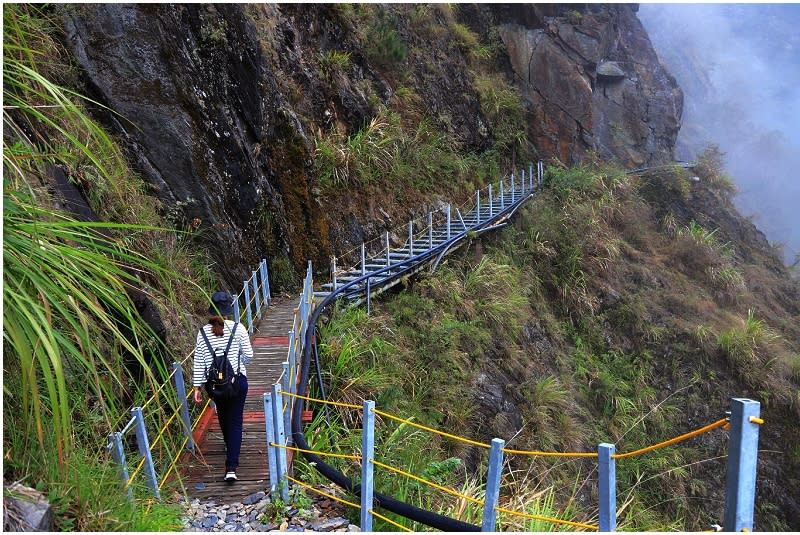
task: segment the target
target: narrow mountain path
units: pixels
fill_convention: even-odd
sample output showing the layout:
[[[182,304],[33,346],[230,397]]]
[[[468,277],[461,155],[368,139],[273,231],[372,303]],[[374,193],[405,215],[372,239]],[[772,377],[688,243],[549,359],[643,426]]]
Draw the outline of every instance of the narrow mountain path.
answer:
[[[231,484],[223,481],[225,466],[225,445],[214,409],[209,405],[202,416],[194,435],[197,451],[196,455],[187,454],[181,468],[188,495],[192,498],[214,498],[217,503],[241,502],[245,497],[269,487],[265,425],[262,396],[278,379],[282,371],[282,363],[286,361],[289,347],[288,334],[292,327],[294,311],[297,306],[297,297],[275,297],[251,336],[254,353],[253,361],[247,365],[248,392],[245,404],[242,448],[237,473],[239,480]]]

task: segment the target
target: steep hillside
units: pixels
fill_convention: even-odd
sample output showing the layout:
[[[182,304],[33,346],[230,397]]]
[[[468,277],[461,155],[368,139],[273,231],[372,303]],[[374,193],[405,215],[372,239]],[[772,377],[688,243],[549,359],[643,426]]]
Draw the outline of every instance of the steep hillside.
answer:
[[[286,285],[310,258],[320,270],[333,255],[405,220],[420,191],[464,195],[516,161],[551,156],[566,162],[578,161],[590,149],[630,165],[670,159],[682,106],[681,91],[660,65],[630,5],[594,5],[584,11],[557,5],[478,6],[468,5],[166,5],[87,4],[59,7],[68,44],[83,72],[87,92],[120,115],[106,118],[176,225],[193,231],[218,262],[214,269],[232,286],[264,255],[272,260],[276,276]]]
[[[678,169],[631,176],[602,164],[548,172],[548,189],[518,214],[512,227],[478,242],[460,258],[448,260],[439,271],[410,284],[406,291],[373,305],[373,317],[353,312],[335,317],[323,335],[334,397],[352,402],[365,397],[375,399],[381,407],[483,442],[500,436],[514,448],[553,451],[593,451],[599,442],[615,442],[619,451],[629,451],[681,434],[722,417],[734,396],[761,400],[765,424],[760,441],[756,526],[768,530],[799,529],[800,454],[797,421],[800,414],[800,290],[762,234],[730,204],[730,183],[719,175],[718,160],[711,154],[696,171],[699,182]],[[724,501],[727,435],[720,430],[680,445],[618,462],[619,503],[630,501],[620,516],[621,528],[638,530],[699,530],[721,521]],[[554,512],[582,522],[591,518],[598,506],[592,462],[511,458],[527,487],[555,494]],[[406,456],[393,452],[423,472],[448,457],[462,459],[468,471],[449,474],[457,488],[477,469],[482,450],[445,440],[432,440],[422,455],[412,433],[392,440],[410,444]]]

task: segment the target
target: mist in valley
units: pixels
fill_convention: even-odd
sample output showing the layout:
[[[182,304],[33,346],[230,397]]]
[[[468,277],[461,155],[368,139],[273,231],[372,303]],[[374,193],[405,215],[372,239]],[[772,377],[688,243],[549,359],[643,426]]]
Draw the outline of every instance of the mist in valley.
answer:
[[[737,186],[736,204],[744,215],[751,216],[772,244],[783,244],[785,262],[792,265],[800,253],[800,89],[800,4],[640,4],[638,15],[648,32],[662,62],[676,78],[684,93],[684,111],[676,154],[679,160],[692,160],[710,144],[717,144],[724,153],[727,171]]]

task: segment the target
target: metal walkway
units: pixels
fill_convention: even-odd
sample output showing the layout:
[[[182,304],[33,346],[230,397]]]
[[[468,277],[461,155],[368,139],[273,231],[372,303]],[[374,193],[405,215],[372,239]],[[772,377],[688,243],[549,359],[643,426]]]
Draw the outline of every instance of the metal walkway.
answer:
[[[365,244],[361,245],[360,256],[352,267],[342,270],[337,269],[335,257],[331,269],[333,281],[321,285],[323,291],[314,293],[318,297],[326,297],[332,293],[355,304],[362,302],[366,296],[378,294],[396,285],[405,277],[412,275],[428,265],[435,269],[442,257],[466,243],[463,239],[467,234],[476,235],[503,226],[514,213],[521,203],[541,188],[544,170],[543,164],[538,162],[535,176],[533,165],[529,166],[527,177],[524,168],[517,177],[512,173],[508,181],[501,180],[495,190],[491,183],[483,192],[477,191],[472,203],[453,209],[450,204],[446,205],[445,213],[435,218],[433,213],[429,213],[426,221],[408,223],[408,237],[400,247],[392,247],[389,231],[385,233],[381,245],[383,249],[370,255]]]

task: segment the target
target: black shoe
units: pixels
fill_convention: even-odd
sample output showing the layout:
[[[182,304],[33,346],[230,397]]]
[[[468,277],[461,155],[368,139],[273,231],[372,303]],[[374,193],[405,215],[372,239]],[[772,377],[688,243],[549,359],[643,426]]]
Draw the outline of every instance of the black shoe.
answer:
[[[229,482],[231,483],[238,480],[238,478],[235,472],[231,470],[226,473],[224,480],[225,482]]]

